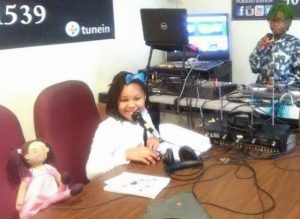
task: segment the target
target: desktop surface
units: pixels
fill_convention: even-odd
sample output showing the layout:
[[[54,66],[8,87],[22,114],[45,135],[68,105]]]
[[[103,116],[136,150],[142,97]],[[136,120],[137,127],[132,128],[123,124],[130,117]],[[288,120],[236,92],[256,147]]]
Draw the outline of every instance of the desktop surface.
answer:
[[[300,198],[300,187],[297,185],[300,180],[300,157],[299,145],[294,152],[284,157],[275,160],[253,159],[245,160],[242,152],[238,153],[221,147],[214,147],[213,152],[213,156],[204,160],[204,171],[200,178],[186,180],[193,177],[181,176],[193,173],[195,170],[187,169],[180,173],[181,175],[172,175],[178,179],[172,179],[169,185],[158,195],[157,200],[167,199],[177,194],[194,191],[202,207],[212,219],[230,219],[234,218],[241,219],[261,219],[263,210],[267,211],[264,216],[264,219],[284,218],[289,219],[300,218],[300,212],[299,208]],[[134,163],[118,167],[99,178],[89,183],[79,195],[61,203],[53,205],[37,214],[31,219],[70,218],[74,219],[91,218],[114,218],[131,219],[140,218],[145,214],[146,210],[153,200],[148,198],[133,196],[128,196],[120,194],[103,191],[104,181],[125,171],[162,176],[166,176],[162,162],[160,162],[155,165],[146,165]],[[255,187],[256,182],[261,188]]]

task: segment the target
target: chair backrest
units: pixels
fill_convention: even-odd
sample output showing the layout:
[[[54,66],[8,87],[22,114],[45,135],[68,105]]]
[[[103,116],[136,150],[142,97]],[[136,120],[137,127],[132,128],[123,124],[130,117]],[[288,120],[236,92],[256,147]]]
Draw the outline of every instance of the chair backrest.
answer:
[[[74,80],[70,80],[55,84],[44,89],[38,96],[34,105],[34,123],[36,135],[37,138],[45,141],[51,145],[53,150],[55,165],[61,172],[69,172],[72,178],[72,182],[79,182],[86,183],[89,181],[86,177],[85,167],[88,157],[95,130],[100,122],[100,118],[93,95],[87,84],[81,81]]]
[[[1,198],[0,213],[0,217],[9,219],[14,218],[18,218],[17,210],[16,212],[15,208],[16,198],[18,187],[18,185],[12,184],[9,182],[9,178],[7,174],[7,170],[12,171],[14,170],[8,170],[8,162],[9,156],[12,152],[14,150],[21,147],[25,143],[25,139],[19,122],[17,118],[14,113],[7,108],[0,105],[0,184]]]

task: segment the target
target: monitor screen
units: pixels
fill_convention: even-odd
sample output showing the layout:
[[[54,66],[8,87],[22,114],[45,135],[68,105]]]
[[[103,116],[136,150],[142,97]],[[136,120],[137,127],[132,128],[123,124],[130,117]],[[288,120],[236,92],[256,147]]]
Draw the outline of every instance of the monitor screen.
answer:
[[[224,13],[219,14],[187,14],[187,26],[189,43],[199,48],[200,51],[199,60],[230,60],[229,49],[229,40],[228,19],[228,15]],[[174,51],[167,53],[167,61],[180,61],[182,58],[182,53]],[[197,55],[187,51],[186,58],[194,57]]]

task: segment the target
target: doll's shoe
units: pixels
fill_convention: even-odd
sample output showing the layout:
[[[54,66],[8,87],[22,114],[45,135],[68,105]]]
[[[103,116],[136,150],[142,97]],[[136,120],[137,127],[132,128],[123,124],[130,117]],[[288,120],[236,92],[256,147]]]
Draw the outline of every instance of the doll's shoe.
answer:
[[[63,184],[68,185],[71,181],[71,177],[69,173],[68,172],[64,172],[61,176],[61,180]]]
[[[81,193],[82,189],[83,190],[84,185],[80,183],[78,183],[76,184],[70,188],[70,194],[73,196],[78,194]]]

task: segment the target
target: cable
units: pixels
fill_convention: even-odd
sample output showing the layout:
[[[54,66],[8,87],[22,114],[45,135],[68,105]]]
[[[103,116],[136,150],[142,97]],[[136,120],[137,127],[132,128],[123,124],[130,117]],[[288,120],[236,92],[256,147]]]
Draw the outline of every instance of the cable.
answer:
[[[291,102],[292,105],[296,105],[294,103],[294,99],[292,94],[290,93],[287,93],[283,94],[280,98],[278,102],[280,103],[286,95],[289,95]]]
[[[179,174],[178,172],[173,174],[169,175],[170,178],[175,180],[182,181],[189,181],[198,179],[201,175],[203,175],[205,171],[204,170],[202,165],[199,169],[194,172],[193,172],[189,174]],[[184,178],[182,178],[182,177],[186,177]],[[180,179],[179,177],[180,177],[181,177]],[[187,178],[188,177],[190,178]]]
[[[179,174],[178,172],[176,173],[171,174],[170,177],[171,178],[175,180],[187,182],[186,181],[197,180],[199,180],[200,177],[203,176],[206,171],[211,168],[219,164],[213,164],[207,167],[196,171],[190,174]],[[170,189],[175,188],[177,187],[186,185],[196,183],[194,182],[188,182],[189,183],[180,184],[166,187],[166,189]],[[209,181],[214,180],[220,178],[224,175],[228,173],[226,172],[223,173],[219,175],[219,176],[203,180],[204,181]],[[183,178],[184,177],[188,177],[194,175],[194,174],[198,174],[198,175],[192,178]],[[178,178],[179,177],[180,177],[182,178]],[[176,176],[178,177],[175,177]]]
[[[182,89],[178,97],[177,108],[177,112],[179,112],[180,102],[180,100],[183,94],[186,84],[187,80],[189,77],[194,68],[195,65],[197,61],[199,56],[201,55],[198,53],[193,63],[192,64],[191,68],[188,73],[185,79],[183,84]]]
[[[129,197],[129,195],[125,195],[118,197],[114,199],[106,201],[107,202],[102,202],[91,205],[83,206],[74,207],[62,206],[58,206],[61,204],[55,204],[57,205],[52,207],[55,209],[66,210],[82,210],[90,208],[97,207],[103,205],[105,205],[111,202],[124,198]]]
[[[200,180],[193,185],[193,190],[192,188],[193,193],[197,199],[198,203],[202,205],[203,204],[205,204],[217,207],[222,209],[228,211],[239,214],[250,215],[257,215],[264,214],[269,211],[270,211],[275,208],[275,201],[271,194],[269,193],[265,190],[261,188],[258,182],[255,169],[248,164],[239,164],[231,163],[229,164],[219,164],[222,165],[240,165],[247,168],[251,171],[253,175],[251,178],[253,179],[255,187],[257,188],[259,199],[263,209],[261,211],[251,212],[243,212],[239,211],[223,206],[208,202],[200,201],[197,196],[195,190],[196,184],[202,182]],[[271,201],[271,205],[269,207],[265,208],[265,206],[261,197],[260,192],[264,193],[263,194],[267,195]]]
[[[274,161],[274,166],[278,168],[279,169],[287,171],[297,172],[300,171],[300,168],[297,169],[285,168],[279,165],[280,162],[286,160],[296,159],[300,159],[300,155],[294,155],[296,156],[291,156],[281,157],[275,160]],[[288,153],[291,154],[292,152],[299,151],[300,149],[298,146],[298,150],[295,150],[295,148],[291,151]],[[283,155],[285,155],[289,154],[287,153],[285,154]]]
[[[170,189],[191,184],[192,184],[192,192],[200,205],[206,204],[228,211],[239,214],[248,215],[262,215],[262,219],[266,212],[270,211],[275,208],[276,203],[272,195],[265,190],[261,188],[258,182],[255,169],[244,160],[248,157],[244,154],[238,153],[231,153],[229,158],[230,162],[225,164],[226,163],[215,163],[210,165],[206,167],[201,171],[197,177],[191,179],[179,178],[172,178],[180,181],[184,181],[197,180],[194,181],[167,187],[166,189]],[[235,166],[238,168],[234,169],[234,175],[239,179],[245,180],[249,180],[253,179],[254,184],[256,188],[260,205],[262,206],[262,210],[251,212],[247,212],[240,211],[223,206],[213,203],[201,201],[198,198],[196,192],[196,186],[200,183],[214,180],[219,179],[230,173],[227,169],[216,176],[207,179],[203,179],[204,175],[212,169],[216,167],[228,167],[231,166]],[[251,175],[247,177],[243,177],[239,175],[239,170],[243,167],[251,171]],[[267,207],[262,198],[262,194],[264,194],[270,199],[271,203]],[[210,156],[205,159],[213,159],[218,160],[216,155],[214,156]],[[233,152],[232,150],[228,150],[224,153]],[[239,155],[238,157],[234,157],[233,155]],[[179,176],[185,177],[185,175],[181,175]],[[222,153],[218,156],[225,154]]]

